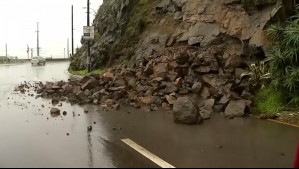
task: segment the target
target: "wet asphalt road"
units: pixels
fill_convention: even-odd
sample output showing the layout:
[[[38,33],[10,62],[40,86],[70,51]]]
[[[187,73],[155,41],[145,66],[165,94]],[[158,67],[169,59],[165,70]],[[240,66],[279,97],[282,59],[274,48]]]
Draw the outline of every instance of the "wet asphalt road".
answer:
[[[54,118],[50,116],[51,101],[20,94],[14,91],[14,87],[24,81],[66,80],[71,77],[66,73],[68,62],[48,62],[46,66],[33,67],[28,63],[16,65],[0,65],[0,167],[125,167],[160,167],[132,149],[121,141],[120,139],[129,138],[159,157],[176,167],[288,167],[292,167],[299,134],[298,129],[271,122],[248,118],[238,118],[231,120],[226,120],[215,114],[212,119],[199,126],[186,126],[173,123],[172,114],[168,112],[148,112],[144,110],[137,110],[130,108],[123,108],[119,111],[102,111],[96,106],[85,106],[89,113],[85,114],[82,107],[65,103],[59,108],[68,112],[67,115]],[[93,125],[93,132],[87,132],[87,127]]]

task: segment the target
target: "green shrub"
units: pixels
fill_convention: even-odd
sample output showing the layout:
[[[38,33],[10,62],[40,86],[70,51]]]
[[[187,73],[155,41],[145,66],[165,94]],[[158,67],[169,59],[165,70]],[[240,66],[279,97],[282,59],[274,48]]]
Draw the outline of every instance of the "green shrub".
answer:
[[[255,97],[255,105],[256,109],[259,113],[266,114],[275,114],[279,112],[283,107],[285,102],[285,100],[283,92],[274,88],[270,87],[266,87],[258,91]]]
[[[271,25],[267,31],[267,34],[269,39],[273,40],[273,46],[271,50],[267,52],[267,59],[266,59],[269,64],[270,71],[271,75],[272,84],[275,88],[283,91],[286,95],[287,102],[295,106],[299,106],[299,49],[299,12],[295,16],[291,17],[288,23],[284,26],[280,25],[282,24]]]

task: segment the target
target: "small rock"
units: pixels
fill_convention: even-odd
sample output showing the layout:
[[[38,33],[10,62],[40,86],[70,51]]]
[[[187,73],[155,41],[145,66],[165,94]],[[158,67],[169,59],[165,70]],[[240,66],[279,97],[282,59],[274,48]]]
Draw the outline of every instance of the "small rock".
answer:
[[[200,94],[203,88],[203,86],[201,82],[195,82],[192,87],[192,89],[191,89],[193,93],[198,94]]]
[[[104,103],[103,103],[100,105],[102,109],[104,109],[108,107],[108,105]]]
[[[59,103],[59,99],[57,98],[52,98],[52,99],[51,103],[54,104],[58,104]]]
[[[150,107],[150,111],[158,111],[158,106],[154,104],[151,104]]]
[[[69,136],[69,133],[66,133],[67,136]]]
[[[94,126],[96,123],[97,122],[93,122]]]
[[[59,116],[60,114],[60,110],[57,108],[51,108],[50,112],[52,116]]]
[[[209,89],[206,87],[205,87],[202,89],[201,96],[203,99],[208,99],[211,94],[210,93]]]
[[[107,99],[105,102],[106,105],[108,106],[112,106],[115,102],[115,101],[111,99]]]
[[[216,148],[221,149],[224,147],[221,145],[217,145]]]
[[[65,111],[63,111],[63,115],[66,116],[67,114],[67,112]]]
[[[146,97],[138,97],[138,101],[142,104],[149,105],[153,103],[154,103],[154,102],[156,99],[156,97],[152,96],[148,96]]]
[[[112,106],[113,109],[118,110],[120,107],[120,105],[121,104],[117,103],[113,105]]]
[[[92,126],[88,126],[87,129],[89,132],[92,131]]]
[[[170,110],[171,108],[169,104],[165,102],[162,103],[162,108],[165,110]]]

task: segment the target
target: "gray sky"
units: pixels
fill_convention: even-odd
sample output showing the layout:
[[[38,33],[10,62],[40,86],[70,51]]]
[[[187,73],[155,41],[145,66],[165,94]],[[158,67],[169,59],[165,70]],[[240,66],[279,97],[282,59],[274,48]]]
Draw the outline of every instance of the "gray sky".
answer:
[[[37,26],[36,22],[39,22],[40,38],[41,56],[46,57],[54,56],[52,57],[64,57],[64,47],[67,54],[67,38],[69,38],[70,50],[71,52],[71,5],[74,5],[74,44],[75,48],[81,46],[80,40],[83,30],[83,26],[87,25],[87,18],[86,9],[82,9],[87,6],[87,0],[0,0],[0,19],[1,23],[0,30],[0,56],[5,56],[5,45],[7,42],[8,48],[8,56],[17,56],[20,58],[27,58],[27,43],[30,48],[34,48],[34,54],[36,54],[37,39],[36,32]],[[95,16],[93,10],[97,11],[102,3],[102,0],[90,0],[91,6],[90,20],[91,24]]]

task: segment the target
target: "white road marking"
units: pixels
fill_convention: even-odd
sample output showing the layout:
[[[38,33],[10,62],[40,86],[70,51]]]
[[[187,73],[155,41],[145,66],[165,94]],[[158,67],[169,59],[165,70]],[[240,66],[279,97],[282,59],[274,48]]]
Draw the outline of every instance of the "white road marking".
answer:
[[[123,142],[141,154],[156,164],[163,168],[175,168],[175,167],[165,161],[160,158],[139,145],[133,141],[129,139],[122,139],[121,141]]]

